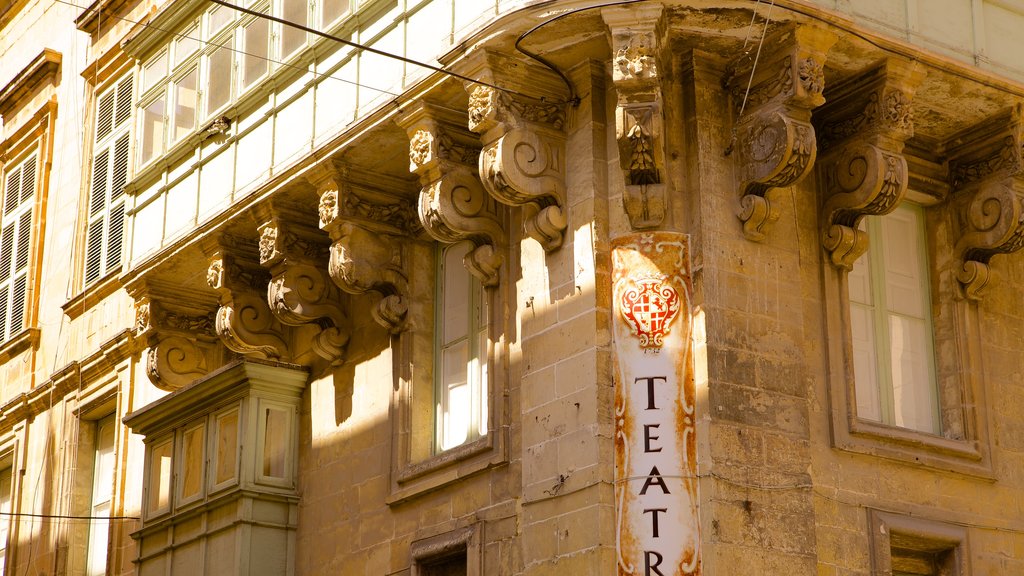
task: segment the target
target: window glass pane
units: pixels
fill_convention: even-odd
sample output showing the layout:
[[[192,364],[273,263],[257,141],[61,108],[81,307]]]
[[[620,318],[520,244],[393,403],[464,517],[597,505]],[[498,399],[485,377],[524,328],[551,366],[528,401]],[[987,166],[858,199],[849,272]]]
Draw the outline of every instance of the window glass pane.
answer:
[[[162,52],[143,67],[143,91],[147,90],[155,85],[163,78],[167,75],[168,70],[167,51]]]
[[[209,11],[208,24],[208,33],[207,38],[211,37],[219,31],[233,19],[234,11],[225,7],[217,6]]]
[[[242,87],[246,88],[250,86],[266,72],[268,68],[269,20],[258,18],[244,28],[244,46]]]
[[[471,247],[471,243],[465,242],[448,247],[444,252],[443,275],[443,290],[442,299],[444,308],[442,320],[443,332],[443,343],[448,344],[468,335],[470,307],[470,292],[471,278],[463,263],[463,259]]]
[[[325,28],[344,14],[348,12],[350,3],[349,0],[322,0],[322,21]]]
[[[183,501],[200,495],[202,488],[203,470],[204,466],[205,425],[199,425],[185,431],[182,436],[181,490],[181,496]]]
[[[148,483],[148,510],[151,515],[166,511],[169,507],[172,470],[172,458],[173,442],[167,441],[152,447]]]
[[[877,373],[877,363],[874,316],[872,308],[859,305],[851,304],[851,331],[854,366],[857,414],[860,418],[881,422],[882,418]]]
[[[157,154],[162,153],[164,134],[165,100],[161,97],[144,108],[142,116],[142,131],[140,151],[140,163],[144,163],[151,159]]]
[[[206,114],[210,116],[229,101],[231,93],[231,76],[232,52],[224,45],[211,53],[208,60],[208,70]]]
[[[185,61],[189,56],[196,52],[199,46],[198,34],[198,25],[193,25],[185,31],[182,35],[178,37],[175,43],[174,62],[174,67]]]
[[[287,58],[300,48],[305,43],[306,35],[304,31],[291,26],[282,25],[282,48],[281,50],[282,58]],[[307,0],[283,0],[283,19],[295,23],[303,25],[308,25],[307,19],[309,10]]]
[[[930,333],[924,320],[891,315],[889,324],[891,347],[891,362],[893,397],[893,406],[896,425],[930,433],[938,433],[936,389],[934,383],[929,344]]]
[[[214,484],[218,485],[236,477],[238,449],[238,434],[239,414],[236,410],[217,416],[216,425],[216,466]]]
[[[174,85],[175,99],[174,131],[173,140],[177,141],[191,132],[195,127],[197,99],[197,70],[193,69]]]
[[[289,413],[282,409],[267,407],[263,410],[264,428],[264,445],[262,471],[262,476],[282,479],[286,478],[287,446],[290,437],[289,422]]]

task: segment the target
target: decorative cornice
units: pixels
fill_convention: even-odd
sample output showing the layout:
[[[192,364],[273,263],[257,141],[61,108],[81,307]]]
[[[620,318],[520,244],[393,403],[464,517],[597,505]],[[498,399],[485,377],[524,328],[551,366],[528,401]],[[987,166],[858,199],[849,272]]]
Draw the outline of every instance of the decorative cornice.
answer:
[[[419,176],[422,187],[419,195],[418,210],[419,219],[427,233],[436,240],[447,243],[469,240],[476,246],[465,259],[466,267],[486,286],[497,286],[502,261],[498,247],[502,245],[504,235],[497,202],[486,191],[474,172],[474,168],[464,162],[477,155],[471,152],[452,154],[452,150],[464,148],[472,152],[477,139],[462,126],[466,117],[454,111],[421,101],[412,105],[400,123],[410,137],[410,170]],[[441,145],[446,141],[454,142],[459,148]]]
[[[817,146],[814,129],[810,122],[811,110],[824,103],[824,64],[827,52],[837,38],[832,33],[820,28],[803,25],[795,25],[781,29],[768,45],[774,47],[761,57],[762,64],[755,69],[748,54],[730,64],[723,85],[732,98],[733,109],[736,114],[735,141],[727,153],[737,147],[741,196],[739,217],[743,225],[744,234],[749,240],[762,241],[779,215],[770,198],[772,189],[793,186],[811,171],[817,154]]]
[[[47,81],[54,85],[59,83],[62,56],[59,52],[46,48],[38,55],[7,84],[0,92],[0,116],[9,122],[9,114],[34,90],[43,82]]]

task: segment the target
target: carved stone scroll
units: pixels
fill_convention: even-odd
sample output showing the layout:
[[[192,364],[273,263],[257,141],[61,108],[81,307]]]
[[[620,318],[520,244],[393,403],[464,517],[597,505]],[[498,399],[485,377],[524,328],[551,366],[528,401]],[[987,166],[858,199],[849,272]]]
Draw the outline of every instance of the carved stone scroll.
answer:
[[[810,26],[786,27],[765,45],[774,48],[762,55],[752,76],[753,60],[746,56],[731,64],[725,83],[726,90],[730,93],[734,111],[737,115],[734,146],[730,146],[729,153],[738,152],[738,167],[741,195],[739,216],[746,238],[756,241],[764,240],[772,224],[779,216],[771,198],[771,190],[795,185],[812,170],[817,151],[815,132],[810,122],[811,110],[824,103],[824,65],[826,53],[837,38],[830,32]]]
[[[343,363],[345,348],[350,337],[350,323],[343,307],[339,288],[327,277],[328,245],[321,232],[305,222],[309,216],[302,207],[272,205],[261,207],[262,224],[258,225],[260,264],[271,272],[272,277],[267,286],[267,301],[272,312],[281,323],[292,326],[311,324],[318,327],[319,331],[312,341],[312,350],[335,365]]]
[[[959,232],[956,248],[960,263],[957,278],[962,288],[964,297],[973,300],[981,300],[991,280],[989,262],[995,254],[1018,252],[1024,245],[1024,107],[1019,105],[1006,114],[1001,115],[963,137],[965,144],[957,150],[951,163],[950,177],[954,190],[954,204]]]
[[[907,161],[903,156],[904,142],[914,134],[911,104],[914,94],[924,77],[924,69],[917,64],[891,57],[881,66],[844,82],[829,91],[829,104],[822,108],[818,122],[822,158],[819,163],[822,176],[824,204],[821,213],[821,241],[834,266],[849,270],[868,247],[867,233],[858,227],[864,216],[889,214],[903,200],[909,180]]]
[[[637,230],[655,228],[663,223],[667,207],[664,174],[664,123],[658,61],[658,26],[662,11],[661,4],[639,4],[630,6],[609,7],[602,10],[602,15],[609,28],[613,55],[612,78],[617,92],[616,131],[620,162],[624,179],[623,206],[633,228]]]
[[[469,129],[480,134],[483,145],[479,161],[479,174],[484,187],[491,197],[504,204],[524,207],[524,225],[526,234],[539,241],[546,251],[551,252],[560,247],[567,224],[565,210],[565,120],[564,105],[540,101],[529,101],[486,86],[473,84],[467,87],[470,93],[469,110]]]
[[[215,331],[227,348],[241,354],[262,359],[289,361],[288,331],[272,313],[264,296],[271,275],[259,267],[254,247],[237,239],[231,242],[220,242],[208,251],[210,259],[207,277],[208,284],[220,295],[220,305],[215,318]]]
[[[344,179],[343,173],[335,167],[324,164],[311,180],[317,187],[319,196],[319,226],[331,236],[329,270],[331,278],[344,291],[354,294],[376,291],[384,296],[372,312],[374,319],[393,334],[403,330],[409,304],[405,248],[406,235],[418,231],[419,225],[412,205],[394,196],[367,189],[359,191]]]
[[[173,391],[188,385],[221,365],[225,358],[214,334],[214,304],[208,296],[195,293],[180,286],[166,286],[148,283],[131,290],[135,303],[136,314],[135,331],[137,338],[148,345],[149,349],[146,355],[146,372],[152,383],[162,390]]]
[[[500,248],[504,235],[497,202],[485,190],[475,173],[475,165],[480,151],[475,145],[478,139],[464,129],[465,116],[453,111],[426,103],[414,104],[400,122],[410,136],[410,170],[418,175],[422,186],[418,202],[418,214],[421,223],[429,235],[438,241],[448,243],[470,240],[476,247],[466,255],[465,266],[486,286],[497,286],[502,261]]]

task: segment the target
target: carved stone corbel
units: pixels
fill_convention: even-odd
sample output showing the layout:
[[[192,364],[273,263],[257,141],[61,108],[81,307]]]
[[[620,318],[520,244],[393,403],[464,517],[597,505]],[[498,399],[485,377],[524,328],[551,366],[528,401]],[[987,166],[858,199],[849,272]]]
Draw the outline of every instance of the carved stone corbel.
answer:
[[[965,151],[959,151],[950,164],[950,175],[954,192],[954,205],[959,231],[956,247],[959,263],[957,278],[962,288],[963,297],[973,300],[981,300],[991,279],[989,263],[993,255],[1018,251],[1024,246],[1024,109],[1019,105],[1009,113],[1001,116],[964,138],[967,142]]]
[[[179,286],[163,286],[147,283],[143,288],[132,290],[136,313],[135,336],[149,347],[146,357],[146,372],[151,382],[162,390],[173,391],[188,385],[221,365],[225,358],[214,334],[214,302],[210,301],[208,296],[194,293]]]
[[[207,275],[208,284],[220,295],[220,305],[215,318],[215,331],[227,348],[242,355],[264,359],[290,361],[288,342],[289,332],[272,313],[265,297],[270,275],[259,267],[255,244],[224,236],[206,250],[210,260]]]
[[[475,173],[475,167],[479,153],[477,138],[464,129],[465,117],[454,111],[422,102],[413,105],[400,123],[410,136],[410,170],[419,176],[422,187],[419,195],[418,212],[420,222],[431,237],[441,242],[451,243],[469,239],[476,247],[467,254],[464,263],[468,270],[486,286],[497,286],[502,259],[500,247],[504,236],[498,204],[485,190]]]
[[[260,265],[269,270],[272,276],[267,288],[267,301],[272,312],[282,324],[293,326],[314,325],[320,328],[312,342],[312,349],[321,357],[336,365],[343,363],[345,349],[350,337],[350,323],[343,307],[339,288],[327,277],[326,268],[329,250],[326,237],[320,231],[306,223],[310,216],[304,207],[275,205],[260,207],[259,244]]]
[[[764,45],[774,48],[762,54],[752,78],[753,60],[748,55],[730,65],[725,85],[731,96],[736,118],[734,148],[731,144],[728,153],[737,152],[741,196],[739,216],[746,238],[762,242],[779,215],[771,200],[770,194],[773,189],[793,186],[811,171],[817,152],[815,132],[810,122],[811,111],[824,103],[824,64],[827,52],[837,38],[826,30],[809,26],[795,26],[783,30]]]
[[[662,4],[644,4],[604,8],[601,13],[610,32],[610,42],[613,54],[612,77],[617,94],[616,131],[620,162],[624,179],[623,205],[632,227],[637,230],[655,228],[662,224],[667,209],[664,176],[664,124],[658,60],[659,24],[663,9]]]
[[[822,176],[824,204],[821,213],[821,240],[834,266],[849,270],[868,247],[867,233],[858,227],[864,216],[888,214],[898,206],[905,194],[909,180],[908,164],[903,154],[904,142],[914,134],[911,104],[914,94],[924,77],[924,69],[915,63],[891,57],[882,66],[844,82],[829,91],[829,104],[820,111],[818,140],[823,152],[819,165]]]
[[[319,196],[319,226],[331,236],[329,275],[342,290],[355,295],[375,290],[384,296],[372,312],[374,319],[394,334],[403,331],[409,303],[405,241],[421,229],[411,204],[395,196],[363,186],[357,190],[341,170],[328,163],[323,163],[309,179],[317,188]]]

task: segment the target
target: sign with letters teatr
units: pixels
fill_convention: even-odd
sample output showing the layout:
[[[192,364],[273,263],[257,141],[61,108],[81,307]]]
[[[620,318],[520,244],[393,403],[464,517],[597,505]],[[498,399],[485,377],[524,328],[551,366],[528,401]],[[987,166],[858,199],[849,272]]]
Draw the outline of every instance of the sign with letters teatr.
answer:
[[[615,363],[615,441],[617,572],[619,576],[695,576],[700,574],[695,423],[695,396],[692,363],[691,277],[688,235],[653,231],[615,239],[612,246],[613,312]]]

